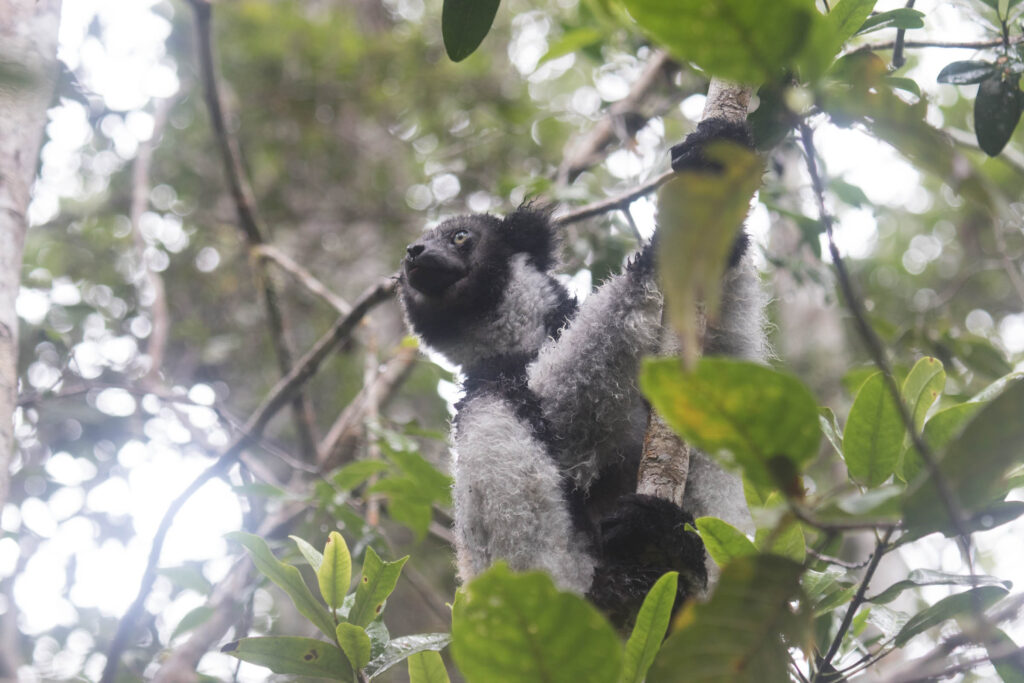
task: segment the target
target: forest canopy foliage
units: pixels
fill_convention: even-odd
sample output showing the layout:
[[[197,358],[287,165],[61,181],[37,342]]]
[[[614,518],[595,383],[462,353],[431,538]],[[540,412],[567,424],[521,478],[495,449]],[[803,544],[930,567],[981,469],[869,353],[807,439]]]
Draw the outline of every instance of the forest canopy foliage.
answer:
[[[1024,492],[1024,139],[1023,133],[1024,1],[892,2],[877,1],[506,0],[154,1],[124,12],[70,0],[64,3],[61,66],[30,212],[17,308],[20,326],[12,483],[2,516],[0,675],[23,680],[263,680],[269,673],[340,680],[485,681],[1024,681],[1021,575]],[[721,358],[648,360],[638,380],[646,396],[677,434],[742,473],[756,535],[704,516],[694,526],[722,574],[712,595],[671,614],[677,576],[666,573],[651,590],[629,633],[620,633],[584,598],[559,591],[543,572],[517,574],[500,564],[457,589],[451,559],[451,486],[445,435],[457,379],[405,337],[391,278],[407,242],[443,217],[468,211],[503,212],[536,197],[557,203],[566,281],[583,294],[619,267],[655,222],[681,276],[662,280],[677,329],[696,337],[695,302],[714,303],[724,224],[739,220],[757,189],[748,219],[771,304],[775,358],[768,366]],[[696,126],[711,78],[747,83],[754,92],[749,119],[766,169],[731,165],[715,178],[668,177],[667,149]],[[128,44],[141,71],[133,90],[117,80],[112,62]],[[41,86],[0,60],[0,84],[14,90]],[[128,37],[143,33],[149,53]]]

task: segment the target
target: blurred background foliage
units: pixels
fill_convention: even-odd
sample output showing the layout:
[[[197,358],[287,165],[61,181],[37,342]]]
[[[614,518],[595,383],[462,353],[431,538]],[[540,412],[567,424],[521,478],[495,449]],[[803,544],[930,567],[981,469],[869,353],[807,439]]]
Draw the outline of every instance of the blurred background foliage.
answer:
[[[111,100],[98,52],[113,52],[124,31],[110,2],[71,41],[83,59],[65,59],[76,79],[55,102],[25,254],[22,298],[20,451],[0,542],[4,594],[3,649],[8,671],[26,680],[98,678],[118,619],[134,594],[155,521],[133,515],[133,495],[165,488],[150,504],[156,517],[192,476],[162,478],[165,467],[193,474],[211,460],[279,378],[259,278],[272,276],[286,310],[294,350],[305,351],[334,321],[338,312],[272,265],[261,269],[239,231],[203,97],[196,58],[193,15],[186,2],[148,2],[146,29],[159,46],[152,64],[172,73],[176,86],[152,89],[128,107]],[[426,226],[454,212],[505,210],[539,196],[571,208],[629,189],[667,169],[667,148],[697,124],[706,79],[691,67],[672,67],[627,114],[608,116],[612,105],[625,97],[655,53],[638,34],[625,31],[602,0],[506,1],[482,48],[460,65],[448,61],[441,43],[440,0],[241,0],[213,4],[215,45],[229,128],[236,136],[268,240],[348,302],[396,268],[406,245]],[[1022,298],[1006,268],[1020,272],[1024,242],[1020,204],[998,225],[940,178],[900,161],[889,149],[875,145],[866,167],[852,133],[836,130],[820,144],[830,182],[828,194],[873,323],[905,372],[921,354],[938,357],[950,375],[946,393],[966,398],[1024,361]],[[340,525],[358,561],[368,542],[412,557],[387,613],[392,635],[449,630],[446,607],[454,587],[443,500],[417,498],[416,464],[393,454],[414,453],[446,471],[445,433],[452,375],[421,355],[411,373],[338,462],[361,460],[370,452],[389,464],[374,476],[407,481],[367,492],[366,477],[318,475],[297,468],[296,424],[283,412],[248,457],[261,464],[189,505],[212,527],[256,529],[260,520],[298,501],[287,531],[318,544]],[[789,138],[774,150],[754,217],[767,285],[772,290],[773,343],[780,360],[813,388],[820,402],[844,415],[868,359],[838,305],[809,189],[796,141]],[[182,523],[125,661],[123,676],[152,676],[162,651],[189,635],[180,620],[232,566],[224,541],[193,547],[195,529]],[[395,357],[405,335],[397,305],[382,305],[306,387],[320,439],[365,385],[368,369]],[[985,181],[1012,202],[1024,184],[1024,135],[1019,128],[1001,157],[988,158],[971,143],[973,87],[935,86],[933,69],[912,50],[902,71],[929,93],[928,121],[967,140],[961,149]],[[623,216],[616,214],[565,227],[565,272],[595,283],[617,268],[636,243]],[[244,594],[239,619],[252,632],[294,633],[302,629],[269,587]],[[611,121],[611,141],[570,184],[562,166],[571,149],[603,121]],[[145,210],[132,225],[133,165],[146,145],[153,146]],[[156,301],[165,296],[169,335],[159,368],[152,369]],[[896,195],[858,186],[858,180],[884,171],[909,177]],[[230,675],[235,664],[215,652],[199,668],[217,679]],[[122,580],[118,595],[96,595],[104,569]],[[812,473],[823,490],[830,484],[829,463]]]

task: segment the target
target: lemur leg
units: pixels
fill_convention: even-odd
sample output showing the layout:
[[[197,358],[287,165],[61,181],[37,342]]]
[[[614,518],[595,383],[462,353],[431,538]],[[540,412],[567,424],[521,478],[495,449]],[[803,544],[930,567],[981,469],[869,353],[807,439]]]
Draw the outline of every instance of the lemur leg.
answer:
[[[460,578],[467,581],[497,561],[504,559],[513,570],[541,569],[550,573],[559,588],[583,594],[591,584],[594,565],[588,546],[589,540],[575,528],[563,492],[562,477],[545,447],[515,413],[513,406],[500,396],[486,394],[470,400],[461,410],[458,422],[475,426],[462,432],[456,426],[455,445],[454,515]]]

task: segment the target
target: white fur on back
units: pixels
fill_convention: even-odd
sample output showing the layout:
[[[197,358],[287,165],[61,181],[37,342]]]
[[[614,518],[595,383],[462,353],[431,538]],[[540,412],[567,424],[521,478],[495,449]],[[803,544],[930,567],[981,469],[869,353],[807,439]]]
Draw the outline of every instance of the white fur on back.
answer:
[[[543,444],[536,439],[522,419],[517,417],[508,401],[493,395],[483,395],[470,400],[462,407],[454,440],[455,452],[453,496],[457,555],[460,578],[464,583],[498,560],[505,560],[513,570],[541,569],[550,573],[559,588],[583,594],[591,586],[595,560],[586,552],[584,540],[574,528],[562,491],[561,476]]]

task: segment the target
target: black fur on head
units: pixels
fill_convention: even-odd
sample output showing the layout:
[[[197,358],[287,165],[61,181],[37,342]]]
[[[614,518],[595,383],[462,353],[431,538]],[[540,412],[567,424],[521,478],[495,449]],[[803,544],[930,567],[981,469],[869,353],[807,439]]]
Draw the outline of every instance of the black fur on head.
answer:
[[[515,254],[526,254],[529,264],[545,274],[555,265],[558,240],[549,208],[525,204],[503,218],[487,214],[470,214],[447,219],[407,247],[400,274],[400,296],[410,323],[415,331],[429,343],[458,336],[464,324],[495,310],[508,286],[510,261]]]

